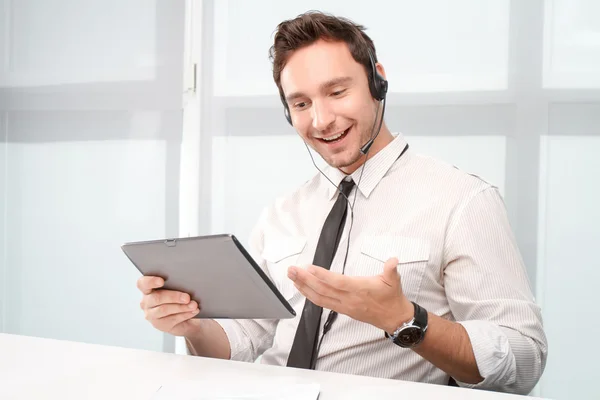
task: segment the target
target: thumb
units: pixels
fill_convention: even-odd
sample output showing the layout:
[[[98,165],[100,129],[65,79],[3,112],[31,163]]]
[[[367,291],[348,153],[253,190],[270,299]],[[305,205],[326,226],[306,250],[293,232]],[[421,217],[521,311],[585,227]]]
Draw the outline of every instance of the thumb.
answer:
[[[392,257],[385,262],[384,267],[383,276],[385,280],[389,283],[393,283],[394,281],[398,280],[398,270],[397,272],[398,259],[394,257]]]

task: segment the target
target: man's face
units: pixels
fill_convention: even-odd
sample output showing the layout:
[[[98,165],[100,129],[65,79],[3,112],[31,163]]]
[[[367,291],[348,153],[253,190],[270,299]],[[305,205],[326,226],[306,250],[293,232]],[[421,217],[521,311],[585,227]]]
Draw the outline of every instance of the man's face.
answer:
[[[360,149],[371,137],[377,106],[369,90],[368,79],[363,66],[354,60],[345,42],[331,42],[320,40],[313,44],[295,51],[290,57],[281,75],[281,83],[291,114],[293,125],[305,142],[322,156],[328,164],[351,174],[360,165],[361,157]]]

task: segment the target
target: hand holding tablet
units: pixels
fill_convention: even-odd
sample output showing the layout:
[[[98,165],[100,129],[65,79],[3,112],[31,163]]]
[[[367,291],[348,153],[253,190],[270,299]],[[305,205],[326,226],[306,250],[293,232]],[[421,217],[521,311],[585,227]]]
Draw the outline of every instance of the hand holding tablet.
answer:
[[[142,276],[137,283],[138,288],[143,294],[142,300],[140,306],[145,314],[145,318],[156,328],[161,331],[169,333],[176,336],[187,336],[197,331],[199,319],[192,320],[199,312],[199,304],[190,298],[189,294],[170,290],[162,289],[165,280],[159,277],[147,276]]]

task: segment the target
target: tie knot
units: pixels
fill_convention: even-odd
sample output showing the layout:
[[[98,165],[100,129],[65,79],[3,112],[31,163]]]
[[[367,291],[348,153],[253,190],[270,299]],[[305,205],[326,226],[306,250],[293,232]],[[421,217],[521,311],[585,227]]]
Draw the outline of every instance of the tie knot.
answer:
[[[345,196],[348,197],[351,191],[355,184],[353,180],[352,179],[348,181],[344,180],[341,183],[340,189]]]

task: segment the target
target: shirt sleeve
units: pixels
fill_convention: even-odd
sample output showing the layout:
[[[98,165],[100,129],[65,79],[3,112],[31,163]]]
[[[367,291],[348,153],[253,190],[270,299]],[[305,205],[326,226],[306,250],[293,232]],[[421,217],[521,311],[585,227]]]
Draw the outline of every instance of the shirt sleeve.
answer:
[[[226,334],[230,344],[231,352],[230,360],[253,362],[266,350],[272,346],[273,340],[278,323],[278,320],[254,320],[216,319],[215,321],[221,326]],[[252,257],[262,269],[269,278],[272,279],[266,266],[266,262],[261,255],[263,248],[263,237],[264,225],[266,222],[266,209],[259,219],[257,224],[251,233],[247,250]]]
[[[456,381],[460,386],[523,394],[528,394],[537,383],[545,367],[547,355],[547,340],[544,332],[541,311],[534,299],[521,255],[507,218],[505,206],[496,188],[488,186],[457,207],[449,226],[445,252],[444,286],[454,319],[464,327],[470,339],[479,371],[484,381],[474,385]]]

